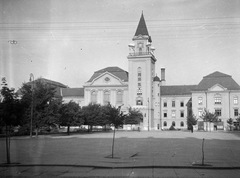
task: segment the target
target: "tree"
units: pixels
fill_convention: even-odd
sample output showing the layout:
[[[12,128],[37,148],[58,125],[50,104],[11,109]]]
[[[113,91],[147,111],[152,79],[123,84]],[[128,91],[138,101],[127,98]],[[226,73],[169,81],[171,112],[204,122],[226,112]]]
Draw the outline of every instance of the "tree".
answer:
[[[197,120],[195,115],[193,114],[194,113],[189,111],[189,113],[187,117],[187,121],[188,129],[192,129],[192,126],[197,124]],[[192,109],[191,110],[192,112]]]
[[[84,119],[86,125],[90,126],[90,129],[87,130],[92,131],[92,128],[93,126],[102,125],[102,124],[108,122],[106,121],[103,122],[101,119],[106,119],[106,117],[103,117],[103,110],[102,110],[100,105],[98,104],[89,104],[88,106],[84,106],[82,109],[82,116]]]
[[[30,109],[33,104],[33,119],[32,117],[33,124],[34,129],[35,127],[36,132],[36,136],[38,136],[38,132],[41,127],[48,126],[49,121],[46,119],[51,119],[52,121],[52,117],[47,117],[49,113],[46,111],[50,111],[47,108],[49,107],[49,103],[50,103],[54,100],[55,90],[56,92],[55,87],[53,87],[47,84],[42,83],[40,80],[35,80],[33,84],[32,82],[33,88],[28,84],[23,84],[23,85],[20,91],[21,91],[22,95],[22,100],[25,105],[26,109],[26,115],[28,119],[25,123],[28,124],[30,123],[30,117],[31,119],[30,113]]]
[[[229,123],[230,131],[234,130],[233,129],[233,123],[234,125],[233,120],[234,119],[230,118],[227,120],[228,125]]]
[[[69,136],[70,132],[70,126],[79,126],[83,124],[84,122],[84,121],[81,117],[81,110],[80,106],[76,103],[72,101],[68,102],[70,103],[64,103],[61,108],[60,111],[60,125],[65,126],[67,126],[67,133]]]
[[[5,78],[2,78],[2,88],[1,90],[2,100],[0,103],[0,121],[1,125],[5,125],[6,141],[6,149],[7,163],[10,164],[10,145],[11,127],[13,126],[15,126],[19,125],[21,116],[22,114],[22,108],[20,100],[19,100],[17,95],[14,91],[14,89],[9,89]]]
[[[218,117],[216,113],[212,113],[205,109],[201,117],[203,120],[203,121],[208,123],[209,125],[209,123],[218,122]],[[208,128],[207,129],[208,131]]]
[[[125,119],[125,114],[124,116],[123,112],[120,112],[121,106],[120,106],[117,108],[114,107],[109,104],[106,107],[106,112],[105,114],[110,124],[114,126],[113,138],[112,147],[112,159],[114,156],[114,151],[115,135],[115,129],[119,127],[120,126],[122,126]]]
[[[124,123],[126,124],[130,124],[131,126],[132,129],[132,125],[135,124],[141,124],[139,123],[143,121],[143,117],[142,113],[138,110],[136,109],[132,109],[130,106],[129,111],[128,115],[125,117],[125,119]]]

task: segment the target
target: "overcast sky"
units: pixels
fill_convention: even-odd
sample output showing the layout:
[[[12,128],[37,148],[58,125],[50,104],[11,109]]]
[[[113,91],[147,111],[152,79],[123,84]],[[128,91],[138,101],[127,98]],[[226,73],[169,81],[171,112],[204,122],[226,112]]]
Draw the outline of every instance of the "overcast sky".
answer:
[[[82,87],[95,71],[111,66],[117,66],[128,71],[128,63],[127,56],[129,52],[128,46],[131,42],[136,30],[142,11],[155,48],[156,66],[156,72],[160,77],[160,71],[162,67],[166,68],[166,85],[183,85],[198,84],[203,77],[216,71],[231,75],[240,85],[240,0],[234,0],[111,0],[6,0],[0,0],[0,77],[6,77],[10,87],[20,88],[23,82],[28,82],[30,73],[34,74],[35,79],[41,77],[60,82],[71,87]],[[18,44],[10,44],[10,40],[16,40]]]

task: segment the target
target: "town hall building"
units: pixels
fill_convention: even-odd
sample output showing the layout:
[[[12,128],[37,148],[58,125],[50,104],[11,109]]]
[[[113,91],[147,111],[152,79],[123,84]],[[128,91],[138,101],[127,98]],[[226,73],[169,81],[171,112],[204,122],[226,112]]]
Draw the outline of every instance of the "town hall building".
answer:
[[[155,49],[152,44],[151,36],[149,35],[143,14],[142,14],[131,44],[129,44],[129,53],[127,57],[128,63],[128,72],[116,66],[107,67],[94,72],[90,79],[86,82],[82,88],[62,88],[61,92],[64,102],[75,101],[81,106],[85,106],[91,103],[95,103],[105,105],[109,103],[113,106],[120,107],[122,112],[127,113],[130,107],[141,111],[143,115],[143,121],[140,125],[142,130],[157,130],[168,129],[172,126],[181,129],[187,129],[187,117],[189,106],[191,102],[191,108],[194,114],[197,118],[201,128],[201,115],[205,109],[217,113],[221,121],[223,130],[227,127],[227,119],[232,118],[236,118],[239,116],[240,102],[240,86],[233,80],[231,76],[220,72],[214,72],[204,77],[200,83],[195,85],[166,85],[165,72],[164,68],[161,69],[161,75],[159,79],[155,72],[155,67],[157,60],[154,54]]]

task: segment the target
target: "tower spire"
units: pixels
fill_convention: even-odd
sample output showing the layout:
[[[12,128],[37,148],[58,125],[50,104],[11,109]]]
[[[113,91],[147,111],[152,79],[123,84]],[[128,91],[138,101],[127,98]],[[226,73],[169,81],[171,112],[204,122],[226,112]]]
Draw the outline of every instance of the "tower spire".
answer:
[[[143,10],[141,16],[141,17],[136,31],[135,36],[144,35],[145,35],[149,36],[147,28],[144,17],[143,12]]]

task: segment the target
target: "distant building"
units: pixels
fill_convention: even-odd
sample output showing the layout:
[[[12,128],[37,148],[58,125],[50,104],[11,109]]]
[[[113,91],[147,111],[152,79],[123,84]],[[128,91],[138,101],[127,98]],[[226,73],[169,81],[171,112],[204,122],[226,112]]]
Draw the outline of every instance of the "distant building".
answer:
[[[240,97],[240,86],[233,80],[231,76],[218,72],[213,73],[204,77],[198,85],[166,85],[165,74],[165,69],[161,68],[161,79],[155,74],[155,65],[157,60],[153,53],[155,49],[152,45],[152,40],[147,29],[143,14],[142,14],[135,34],[132,39],[132,43],[129,45],[128,66],[128,72],[118,67],[108,67],[94,72],[90,79],[86,82],[83,88],[65,88],[61,89],[63,99],[66,103],[71,100],[75,101],[82,106],[92,103],[97,103],[103,105],[110,104],[116,107],[121,106],[121,111],[127,113],[130,107],[140,110],[143,115],[143,123],[141,123],[141,129],[146,130],[155,130],[168,129],[172,126],[179,129],[187,129],[187,116],[189,107],[191,106],[194,114],[199,120],[198,124],[201,129],[202,123],[200,116],[205,109],[217,113],[221,121],[220,125],[225,129],[227,125],[227,119],[238,117],[240,105],[239,101]]]

